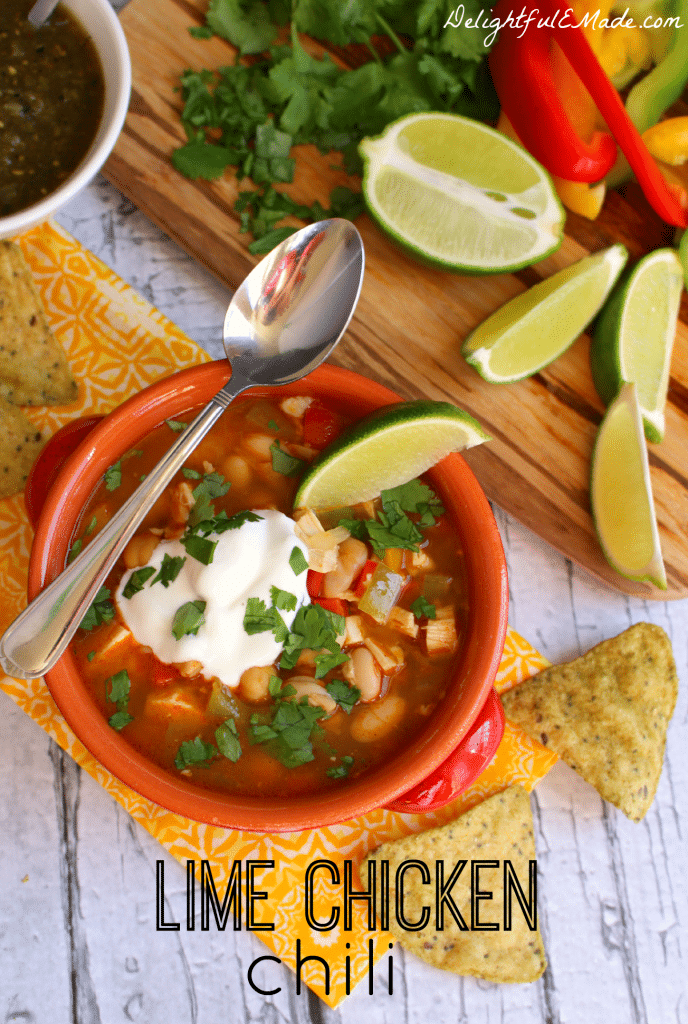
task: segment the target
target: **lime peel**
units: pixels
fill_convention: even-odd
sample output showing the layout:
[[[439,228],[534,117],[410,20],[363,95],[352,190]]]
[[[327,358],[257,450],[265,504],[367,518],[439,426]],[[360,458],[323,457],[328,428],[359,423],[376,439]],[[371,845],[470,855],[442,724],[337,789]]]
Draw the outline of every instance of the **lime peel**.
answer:
[[[642,258],[636,266],[621,279],[599,317],[590,353],[592,375],[597,392],[604,403],[609,404],[617,395],[624,382],[635,382],[647,440],[656,443],[662,440],[665,424],[664,409],[668,387],[671,358],[684,281],[681,262],[674,249],[659,249]]]
[[[614,570],[629,580],[652,583],[660,589],[668,589],[655,513],[647,452],[635,385],[627,382],[607,411],[600,426],[593,451],[591,473],[591,502],[594,525],[605,557]]]
[[[309,468],[295,496],[294,506],[318,509],[342,507],[373,499],[384,490],[401,485],[425,472],[451,452],[464,450],[490,439],[471,415],[451,404],[429,400],[416,400],[383,407],[357,423],[326,448]]]
[[[485,379],[493,383],[511,383],[533,375],[557,358],[580,336],[602,307],[626,263],[629,253],[623,245],[617,244],[574,263],[513,298],[494,312],[467,337],[462,347],[462,353],[469,364]]]
[[[386,233],[418,259],[453,271],[469,274],[497,273],[522,268],[545,257],[561,245],[565,214],[548,173],[520,145],[486,125],[458,115],[443,113],[422,113],[409,115],[389,124],[380,136],[364,138],[358,147],[364,162],[362,190],[370,213]]]

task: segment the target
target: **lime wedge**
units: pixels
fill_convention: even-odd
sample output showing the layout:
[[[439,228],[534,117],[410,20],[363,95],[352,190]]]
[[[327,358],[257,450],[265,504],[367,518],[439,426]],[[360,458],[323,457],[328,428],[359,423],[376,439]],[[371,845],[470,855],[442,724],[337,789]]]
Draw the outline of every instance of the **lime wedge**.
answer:
[[[612,567],[623,576],[633,580],[650,582],[665,590],[667,585],[654,507],[646,446],[635,384],[623,384],[618,396],[609,407],[600,426],[593,451],[591,478],[591,501],[594,524],[605,556]]]
[[[461,353],[484,379],[497,383],[509,383],[532,375],[562,354],[583,331],[600,310],[624,266],[628,255],[626,248],[619,243],[577,262],[537,284],[500,307],[466,338]]]
[[[669,379],[669,370],[684,279],[681,262],[674,249],[659,249],[643,258],[619,284],[612,294],[597,323],[591,350],[591,368],[595,386],[602,401],[607,404],[615,398],[624,382],[635,382],[646,436],[652,442],[660,442],[664,433],[664,411]]]
[[[561,244],[565,213],[547,173],[520,145],[485,125],[457,115],[438,113],[412,114],[390,124],[380,136],[363,139],[359,147],[364,162],[363,193],[372,216],[398,243],[423,260],[457,272],[481,274],[517,269],[541,259]]]
[[[386,406],[355,424],[324,450],[308,470],[295,497],[295,506],[319,509],[342,507],[375,498],[384,490],[406,483],[426,471],[451,452],[466,449],[490,439],[471,416],[451,404],[429,400],[418,400]]]

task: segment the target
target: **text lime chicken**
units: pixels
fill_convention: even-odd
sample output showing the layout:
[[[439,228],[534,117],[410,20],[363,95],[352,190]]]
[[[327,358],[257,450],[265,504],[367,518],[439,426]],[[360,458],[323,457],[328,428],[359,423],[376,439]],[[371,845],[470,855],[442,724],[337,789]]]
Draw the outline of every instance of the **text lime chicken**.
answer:
[[[151,512],[85,618],[72,646],[78,666],[112,728],[168,772],[181,773],[201,787],[227,792],[278,795],[314,792],[360,774],[402,748],[424,728],[450,680],[453,661],[461,645],[467,610],[462,555],[439,496],[423,480],[415,479],[362,503],[325,511],[292,507],[303,470],[348,423],[339,412],[306,394],[297,397],[245,399],[231,405]],[[181,424],[169,420],[110,468],[83,515],[76,543],[87,543],[157,461]]]

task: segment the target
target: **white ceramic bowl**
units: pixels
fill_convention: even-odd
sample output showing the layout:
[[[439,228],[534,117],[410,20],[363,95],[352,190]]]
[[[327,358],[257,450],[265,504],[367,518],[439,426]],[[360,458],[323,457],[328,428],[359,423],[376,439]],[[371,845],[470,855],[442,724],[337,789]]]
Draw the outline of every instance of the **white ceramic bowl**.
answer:
[[[105,81],[105,91],[103,115],[93,143],[84,158],[66,181],[46,197],[23,210],[0,218],[0,238],[16,236],[47,219],[81,190],[101,168],[114,146],[122,127],[128,106],[131,88],[131,63],[126,39],[117,17],[108,0],[62,0],[66,8],[77,18],[92,40],[101,62]]]

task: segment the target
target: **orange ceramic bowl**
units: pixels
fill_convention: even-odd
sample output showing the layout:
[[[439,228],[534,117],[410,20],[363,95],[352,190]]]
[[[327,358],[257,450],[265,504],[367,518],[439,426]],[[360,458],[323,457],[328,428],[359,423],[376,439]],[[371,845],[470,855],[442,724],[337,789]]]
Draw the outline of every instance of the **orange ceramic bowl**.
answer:
[[[473,474],[460,456],[451,454],[429,474],[454,521],[465,559],[469,607],[468,626],[448,690],[422,733],[392,761],[323,794],[282,799],[211,793],[172,775],[148,760],[109,726],[67,652],[47,675],[48,687],[70,727],[101,764],[137,792],[186,818],[260,833],[300,830],[354,818],[372,809],[389,805],[404,806],[404,795],[421,791],[423,780],[434,778],[441,763],[456,762],[456,747],[479,731],[483,736],[486,716],[492,724],[487,732],[492,749],[501,737],[501,720],[490,709],[495,702],[492,687],[503,649],[508,607],[507,575],[502,545],[491,509]],[[155,384],[131,398],[98,423],[68,459],[49,492],[40,513],[29,567],[29,598],[33,597],[63,569],[79,513],[108,467],[167,418],[179,418],[184,412],[209,400],[223,386],[229,375],[228,363],[221,361],[187,369]],[[350,371],[324,365],[303,381],[279,389],[279,396],[307,392],[339,406],[355,417],[362,417],[377,408],[400,400],[393,392]],[[249,395],[266,393],[266,389],[254,389]]]

